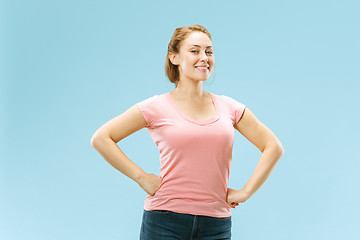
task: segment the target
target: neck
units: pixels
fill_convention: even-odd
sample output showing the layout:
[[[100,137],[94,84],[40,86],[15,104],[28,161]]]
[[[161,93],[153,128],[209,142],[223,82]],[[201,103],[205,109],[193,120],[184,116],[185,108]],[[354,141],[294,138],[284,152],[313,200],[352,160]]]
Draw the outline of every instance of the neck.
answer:
[[[204,98],[207,94],[202,88],[202,81],[198,82],[190,81],[179,81],[179,83],[175,89],[172,93],[180,98],[183,98],[191,100],[200,100]]]

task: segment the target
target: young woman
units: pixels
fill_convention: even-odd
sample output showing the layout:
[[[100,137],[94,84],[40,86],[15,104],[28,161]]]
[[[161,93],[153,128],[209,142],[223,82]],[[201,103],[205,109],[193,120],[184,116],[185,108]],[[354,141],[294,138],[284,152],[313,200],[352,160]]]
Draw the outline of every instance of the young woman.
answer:
[[[284,152],[282,145],[272,131],[259,121],[245,105],[228,96],[207,92],[202,89],[204,81],[208,79],[213,70],[215,62],[210,34],[201,24],[176,29],[168,45],[165,68],[168,79],[177,86],[173,91],[153,96],[135,104],[123,113],[106,123],[95,132],[91,140],[91,145],[115,168],[136,182],[148,195],[145,201],[140,237],[142,240],[157,239],[231,239],[231,209],[246,201],[259,189],[269,176]],[[116,143],[145,126],[160,151],[161,168],[160,177],[145,172],[128,158],[121,150]],[[231,163],[234,138],[235,128],[261,151],[262,155],[253,174],[244,187],[239,190],[227,188]]]

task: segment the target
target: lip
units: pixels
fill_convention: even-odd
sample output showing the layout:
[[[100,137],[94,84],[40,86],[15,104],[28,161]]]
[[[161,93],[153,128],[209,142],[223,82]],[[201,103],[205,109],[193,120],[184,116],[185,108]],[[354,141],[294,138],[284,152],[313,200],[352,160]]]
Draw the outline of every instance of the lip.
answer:
[[[202,66],[197,66],[194,68],[201,72],[205,72],[203,73],[208,72],[209,72],[209,67],[205,66],[204,65],[204,69],[202,68],[198,68]]]

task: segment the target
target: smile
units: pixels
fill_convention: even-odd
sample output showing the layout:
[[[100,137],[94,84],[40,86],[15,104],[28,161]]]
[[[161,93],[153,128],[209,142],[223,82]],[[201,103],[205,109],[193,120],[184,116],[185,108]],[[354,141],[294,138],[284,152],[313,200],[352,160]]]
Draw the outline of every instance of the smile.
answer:
[[[207,67],[194,67],[198,70],[204,72],[208,71],[210,69]]]

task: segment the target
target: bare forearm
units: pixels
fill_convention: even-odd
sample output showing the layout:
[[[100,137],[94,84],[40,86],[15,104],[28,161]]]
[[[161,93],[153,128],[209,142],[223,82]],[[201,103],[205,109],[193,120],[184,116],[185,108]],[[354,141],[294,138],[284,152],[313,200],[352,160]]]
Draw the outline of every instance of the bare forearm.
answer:
[[[283,150],[281,146],[279,146],[275,145],[264,150],[260,159],[253,174],[248,181],[243,189],[243,190],[249,194],[249,197],[253,195],[264,183],[268,178],[275,167],[277,163],[282,156],[283,154]]]
[[[100,154],[109,164],[122,173],[133,180],[138,183],[141,178],[145,173],[142,169],[133,162],[127,157],[113,140],[109,138],[99,137],[91,141],[91,146],[95,148]]]

